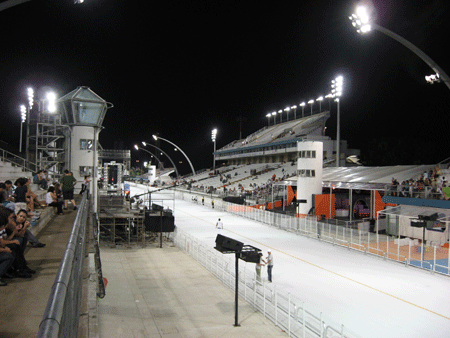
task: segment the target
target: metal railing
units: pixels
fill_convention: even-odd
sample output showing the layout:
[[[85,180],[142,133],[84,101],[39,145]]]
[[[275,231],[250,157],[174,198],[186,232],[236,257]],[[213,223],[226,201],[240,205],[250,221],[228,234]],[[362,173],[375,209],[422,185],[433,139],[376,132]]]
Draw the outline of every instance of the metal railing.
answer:
[[[362,219],[353,223],[340,225],[336,223],[317,221],[315,217],[300,218],[290,215],[273,212],[254,207],[234,204],[217,199],[213,205],[216,209],[263,223],[307,237],[341,246],[367,254],[380,257],[387,260],[397,261],[408,266],[412,266],[427,270],[432,272],[450,276],[450,252],[449,248],[433,245],[420,245],[418,239],[402,238],[399,231],[397,235],[378,233],[377,228],[371,229],[369,223]],[[178,190],[175,197],[191,201],[192,195]],[[204,206],[211,206],[211,196],[204,196]]]
[[[317,313],[305,304],[288,293],[284,293],[278,290],[275,285],[257,281],[254,264],[242,262],[239,268],[239,283],[238,288],[240,296],[258,311],[287,333],[291,337],[337,337],[360,337],[342,325],[338,325],[327,319],[321,312]],[[232,255],[224,255],[187,233],[177,228],[174,239],[175,244],[190,255],[228,287],[235,291],[235,266]]]
[[[80,307],[82,292],[82,270],[85,253],[86,243],[87,224],[89,208],[89,201],[86,194],[84,194],[75,219],[71,234],[52,288],[43,318],[40,324],[37,337],[47,338],[52,337],[76,337],[78,328]]]
[[[0,160],[4,162],[8,162],[14,165],[22,168],[22,170],[27,171],[35,172],[39,169],[38,168],[37,164],[27,160],[8,151],[3,149],[0,149]]]

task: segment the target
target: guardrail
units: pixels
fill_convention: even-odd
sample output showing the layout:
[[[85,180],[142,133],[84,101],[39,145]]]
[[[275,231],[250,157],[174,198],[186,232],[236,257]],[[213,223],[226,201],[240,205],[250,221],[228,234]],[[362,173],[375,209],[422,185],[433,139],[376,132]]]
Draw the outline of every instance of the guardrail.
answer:
[[[258,311],[287,333],[289,337],[331,337],[360,337],[342,325],[337,325],[320,313],[315,312],[304,303],[292,296],[277,290],[276,285],[257,282],[254,264],[242,262],[239,268],[239,283],[238,288],[240,296]],[[193,236],[177,228],[175,233],[174,242],[178,247],[186,252],[232,290],[235,290],[235,265],[232,257],[220,253]]]
[[[88,194],[84,194],[78,210],[71,234],[52,288],[43,318],[40,324],[37,337],[41,338],[58,337],[77,337],[82,290],[82,270],[85,252],[86,242],[86,234],[88,213],[89,209]]]
[[[450,248],[424,245],[423,249],[416,240],[408,239],[402,239],[400,235],[396,236],[369,231],[362,220],[358,223],[346,224],[342,226],[325,221],[317,221],[315,217],[300,218],[290,215],[273,212],[254,207],[234,204],[217,199],[214,204],[216,209],[263,223],[304,236],[329,243],[333,245],[338,245],[370,255],[398,262],[410,266],[421,268],[431,272],[450,276]],[[191,201],[191,193],[177,191],[176,197]],[[212,197],[205,195],[203,203],[207,206],[211,204]]]

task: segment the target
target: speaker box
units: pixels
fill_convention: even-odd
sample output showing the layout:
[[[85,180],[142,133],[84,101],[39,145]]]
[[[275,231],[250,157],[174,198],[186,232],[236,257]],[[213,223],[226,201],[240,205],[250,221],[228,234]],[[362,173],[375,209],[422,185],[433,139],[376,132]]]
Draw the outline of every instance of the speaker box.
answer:
[[[413,227],[419,227],[421,228],[426,227],[427,223],[425,220],[412,219],[410,225]]]
[[[216,238],[216,249],[220,251],[227,251],[238,252],[242,251],[243,245],[243,243],[235,240],[231,238],[218,234]]]
[[[247,262],[255,263],[259,263],[260,261],[260,252],[254,251],[242,251],[241,254],[241,259]]]

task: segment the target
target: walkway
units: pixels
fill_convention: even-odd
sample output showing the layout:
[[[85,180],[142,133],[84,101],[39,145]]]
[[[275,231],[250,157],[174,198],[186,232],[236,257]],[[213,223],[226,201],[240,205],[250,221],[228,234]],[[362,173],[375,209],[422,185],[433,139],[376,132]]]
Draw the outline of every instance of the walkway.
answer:
[[[250,305],[241,299],[239,303],[239,327],[234,327],[234,292],[224,285],[193,259],[169,242],[159,249],[159,244],[150,244],[145,248],[137,247],[130,249],[117,248],[113,249],[102,247],[101,252],[103,275],[108,281],[105,298],[99,301],[99,321],[100,337],[108,338],[113,337],[147,338],[166,337],[287,337],[287,334],[283,332],[261,314],[254,311]]]
[[[0,297],[1,301],[0,310],[0,337],[5,338],[16,338],[35,337],[38,331],[56,275],[58,271],[61,259],[66,248],[67,244],[76,215],[76,211],[72,211],[70,206],[69,209],[63,216],[53,216],[49,223],[39,231],[37,237],[41,242],[47,245],[42,248],[27,248],[25,254],[29,267],[37,271],[35,275],[30,279],[15,278],[13,279],[6,279],[8,285],[4,287],[0,287]]]

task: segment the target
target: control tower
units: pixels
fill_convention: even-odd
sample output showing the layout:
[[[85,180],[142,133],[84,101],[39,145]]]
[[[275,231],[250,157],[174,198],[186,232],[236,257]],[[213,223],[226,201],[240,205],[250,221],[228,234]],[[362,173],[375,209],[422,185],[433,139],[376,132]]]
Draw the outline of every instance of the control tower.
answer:
[[[85,175],[89,175],[93,178],[94,188],[96,187],[98,162],[98,137],[102,128],[102,124],[108,109],[114,107],[96,94],[89,87],[81,86],[56,100],[61,117],[61,124],[68,126],[65,129],[65,157],[66,169],[73,172],[74,176],[78,182],[83,181]]]

